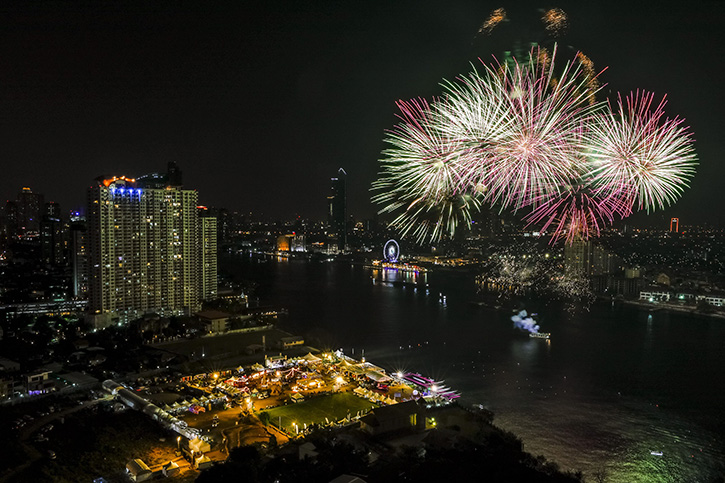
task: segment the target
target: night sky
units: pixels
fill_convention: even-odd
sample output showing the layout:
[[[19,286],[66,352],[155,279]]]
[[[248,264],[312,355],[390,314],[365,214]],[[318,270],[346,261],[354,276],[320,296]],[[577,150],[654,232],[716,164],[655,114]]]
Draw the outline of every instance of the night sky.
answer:
[[[682,223],[716,221],[724,207],[722,158],[723,68],[722,33],[725,29],[725,7],[721,1],[669,2],[594,2],[582,1],[557,3],[464,1],[339,1],[241,2],[229,9],[226,2],[3,2],[0,6],[0,147],[2,154],[1,197],[12,199],[23,185],[61,203],[64,210],[82,206],[90,181],[101,173],[135,176],[165,169],[167,161],[175,161],[182,167],[186,187],[198,190],[203,204],[248,212],[269,219],[293,217],[324,219],[330,177],[342,166],[348,173],[348,211],[361,218],[373,216],[369,187],[376,176],[384,131],[395,123],[395,100],[440,94],[440,81],[469,71],[469,63],[499,55],[516,38],[540,41],[539,7],[557,6],[568,12],[570,28],[561,43],[587,53],[598,69],[609,67],[600,79],[608,85],[604,93],[644,89],[668,95],[667,114],[685,117],[695,134],[700,166],[691,187],[676,206],[643,220],[649,222],[680,215]],[[512,20],[487,38],[475,34],[491,9],[506,7]]]

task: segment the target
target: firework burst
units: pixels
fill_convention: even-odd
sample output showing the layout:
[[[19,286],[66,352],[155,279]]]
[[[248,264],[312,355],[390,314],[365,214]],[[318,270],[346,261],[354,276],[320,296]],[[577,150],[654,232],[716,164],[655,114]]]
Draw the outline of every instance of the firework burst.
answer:
[[[599,236],[601,229],[612,223],[617,215],[623,218],[629,205],[612,195],[601,198],[586,187],[578,186],[572,186],[560,195],[550,197],[549,201],[542,204],[527,215],[525,219],[529,225],[538,226],[539,231],[552,233],[550,241],[555,242],[563,239],[570,244],[575,240],[581,238],[586,239]]]
[[[542,17],[543,22],[547,31],[553,36],[557,37],[565,33],[568,27],[568,15],[561,9],[557,8],[553,8],[546,11]]]
[[[505,120],[505,129],[498,130],[491,138],[491,147],[487,153],[485,176],[483,182],[490,190],[489,202],[515,211],[528,206],[535,206],[561,189],[575,173],[576,146],[581,117],[593,107],[586,102],[587,88],[582,82],[579,69],[573,64],[567,64],[560,74],[554,75],[554,60],[556,51],[550,57],[544,49],[533,51],[527,64],[514,63],[499,82],[503,82],[505,109],[502,114]]]
[[[373,183],[374,201],[384,206],[379,212],[395,214],[392,225],[421,242],[453,235],[459,225],[470,225],[471,215],[484,204],[514,212],[527,208],[526,221],[550,233],[552,242],[598,236],[603,228],[639,209],[652,210],[674,203],[695,173],[696,159],[691,136],[681,119],[664,117],[664,100],[653,109],[653,94],[638,93],[619,100],[616,111],[607,103],[595,101],[600,85],[591,60],[581,54],[555,71],[556,50],[532,49],[526,62],[493,63],[444,85],[445,94],[429,103],[423,100],[398,101],[400,123],[389,132],[386,141],[391,147],[382,152],[380,179]]]
[[[465,192],[462,185],[460,158],[465,151],[460,142],[450,138],[440,129],[440,124],[432,121],[433,115],[431,108],[425,100],[414,100],[409,102],[398,101],[401,122],[390,132],[387,140],[393,147],[383,152],[386,157],[382,163],[383,172],[372,188],[381,192],[373,197],[373,201],[386,205],[381,212],[400,212],[392,223],[405,235],[411,235],[420,241],[427,238],[438,239],[444,235],[452,235],[460,222],[470,223],[470,211],[481,209],[475,191],[471,194]]]
[[[654,94],[636,92],[623,99],[619,98],[616,111],[611,110],[593,118],[585,138],[590,164],[591,183],[597,193],[617,193],[628,200],[632,207],[649,211],[670,205],[681,195],[695,171],[696,157],[691,135],[682,124],[682,119],[667,119],[664,114],[665,98],[653,109]]]

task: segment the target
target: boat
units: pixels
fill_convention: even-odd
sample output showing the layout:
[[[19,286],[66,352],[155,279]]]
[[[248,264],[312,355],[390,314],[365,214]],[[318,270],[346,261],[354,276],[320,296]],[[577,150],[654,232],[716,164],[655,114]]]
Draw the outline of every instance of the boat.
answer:
[[[406,374],[398,376],[403,380],[416,386],[422,391],[423,396],[441,397],[449,400],[450,401],[460,397],[460,393],[443,384],[444,381],[437,381],[423,376],[417,373],[406,373]]]
[[[650,451],[651,455],[658,456],[663,456],[663,452],[661,451]]]
[[[394,262],[379,260],[375,260],[370,264],[364,265],[364,268],[373,269],[380,270],[378,269],[391,270],[404,272],[423,273],[431,271],[426,268],[413,264],[402,262]]]
[[[549,340],[551,335],[550,333],[542,332],[533,332],[529,333],[529,338],[534,338],[545,339]]]

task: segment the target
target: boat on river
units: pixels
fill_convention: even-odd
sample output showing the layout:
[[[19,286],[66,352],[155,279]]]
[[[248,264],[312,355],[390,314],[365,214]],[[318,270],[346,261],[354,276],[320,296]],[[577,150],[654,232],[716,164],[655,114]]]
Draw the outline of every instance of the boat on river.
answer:
[[[375,260],[370,264],[363,265],[365,268],[378,270],[380,269],[398,271],[404,272],[423,273],[431,271],[424,267],[403,262],[397,262],[381,260]]]
[[[550,333],[542,332],[530,332],[529,335],[530,338],[546,339],[549,340],[551,335]]]

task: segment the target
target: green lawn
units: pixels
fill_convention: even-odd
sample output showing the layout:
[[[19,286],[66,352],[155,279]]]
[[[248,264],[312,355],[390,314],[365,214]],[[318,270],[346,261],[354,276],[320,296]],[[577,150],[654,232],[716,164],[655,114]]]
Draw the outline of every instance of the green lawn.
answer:
[[[295,434],[296,430],[292,423],[296,422],[300,429],[304,428],[304,423],[308,426],[312,424],[326,424],[326,418],[331,422],[341,420],[349,414],[354,417],[360,410],[361,414],[370,409],[379,406],[364,399],[358,397],[351,393],[340,393],[324,396],[315,397],[299,403],[293,403],[264,411],[269,415],[269,423],[279,427],[280,417],[282,428],[290,434]]]

